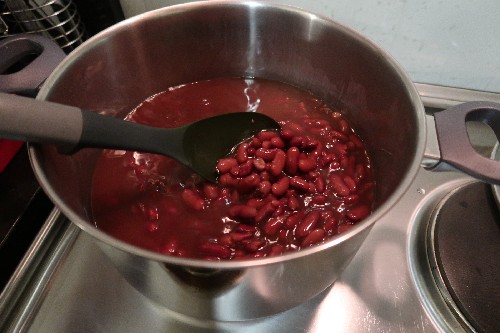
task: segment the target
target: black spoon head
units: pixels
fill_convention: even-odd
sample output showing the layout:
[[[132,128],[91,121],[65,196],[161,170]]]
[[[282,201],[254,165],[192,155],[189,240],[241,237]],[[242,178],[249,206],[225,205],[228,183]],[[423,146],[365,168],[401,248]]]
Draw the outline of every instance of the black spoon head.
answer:
[[[184,153],[191,169],[207,180],[213,182],[217,182],[218,175],[216,168],[218,160],[227,156],[236,145],[260,131],[265,130],[276,130],[280,129],[280,125],[273,119],[263,114],[254,112],[238,112],[225,114],[203,119],[194,123],[187,125],[183,141]]]

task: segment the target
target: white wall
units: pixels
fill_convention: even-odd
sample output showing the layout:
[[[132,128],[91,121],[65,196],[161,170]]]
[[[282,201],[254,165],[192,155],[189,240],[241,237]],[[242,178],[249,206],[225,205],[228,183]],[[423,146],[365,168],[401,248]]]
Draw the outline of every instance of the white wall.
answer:
[[[273,3],[287,4],[300,7],[313,12],[328,16],[355,29],[371,39],[395,57],[407,71],[412,79],[416,82],[428,83],[488,91],[500,92],[500,0],[284,0],[267,0]],[[124,12],[127,17],[160,7],[193,1],[157,0],[121,0]]]

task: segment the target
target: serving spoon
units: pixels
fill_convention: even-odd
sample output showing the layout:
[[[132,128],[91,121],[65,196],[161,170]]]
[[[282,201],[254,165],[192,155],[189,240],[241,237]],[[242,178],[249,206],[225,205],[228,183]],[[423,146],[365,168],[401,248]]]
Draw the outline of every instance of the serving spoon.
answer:
[[[226,156],[234,146],[259,131],[267,129],[280,129],[279,124],[268,116],[253,112],[238,112],[219,115],[207,118],[176,128],[157,128],[103,115],[76,107],[7,94],[0,93],[0,137],[38,143],[53,144],[64,154],[72,154],[85,147],[114,149],[136,151],[166,155],[175,159],[211,182],[217,182],[216,164],[218,160]]]

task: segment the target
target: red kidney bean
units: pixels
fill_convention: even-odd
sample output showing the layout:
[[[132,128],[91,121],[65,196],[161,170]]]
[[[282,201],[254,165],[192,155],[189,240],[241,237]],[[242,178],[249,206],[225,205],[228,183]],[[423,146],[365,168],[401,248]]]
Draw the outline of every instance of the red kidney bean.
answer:
[[[219,176],[218,181],[219,184],[223,186],[232,187],[236,187],[238,184],[238,179],[234,177],[230,174],[228,173],[226,173]]]
[[[303,146],[304,142],[305,139],[303,137],[299,136],[294,136],[289,140],[289,144],[290,146],[299,147],[299,148]]]
[[[229,172],[229,174],[230,174],[235,177],[238,177],[239,175],[239,166],[234,166],[236,167],[232,167]]]
[[[262,148],[267,149],[273,148],[272,147],[272,145],[270,140],[266,140],[262,141]]]
[[[344,119],[339,119],[338,123],[339,127],[339,131],[345,134],[349,134],[347,133],[351,130],[349,125],[347,121]]]
[[[234,158],[225,158],[219,160],[216,167],[220,174],[224,174],[230,171],[232,167],[234,167],[238,166],[238,163],[236,159]]]
[[[233,190],[231,193],[231,194],[230,198],[232,202],[239,202],[240,195],[238,191],[237,190]]]
[[[247,176],[252,173],[254,163],[251,161],[253,160],[248,160],[239,165],[238,175],[239,177],[243,177]]]
[[[256,189],[259,185],[261,181],[259,176],[257,173],[253,173],[239,180],[237,187],[238,191],[243,194],[249,193]]]
[[[295,230],[295,234],[299,237],[304,237],[308,235],[312,229],[314,229],[318,223],[320,219],[321,214],[319,210],[315,210],[306,214],[300,223]]]
[[[159,224],[157,220],[153,221],[149,221],[146,225],[146,229],[150,232],[154,232],[158,230],[159,226]]]
[[[304,133],[304,128],[300,125],[294,122],[290,121],[283,126],[283,130],[287,130],[291,131],[295,135]]]
[[[344,197],[348,196],[350,194],[350,190],[349,189],[346,185],[341,177],[337,174],[331,174],[329,177],[330,184],[332,187],[334,193],[339,196]]]
[[[250,252],[257,252],[261,247],[265,245],[265,241],[262,239],[248,239],[241,242],[243,243],[245,249]]]
[[[283,140],[279,137],[274,137],[270,139],[271,145],[271,146],[275,148],[281,149],[285,148],[285,144]]]
[[[293,211],[298,210],[300,207],[300,203],[298,198],[294,195],[288,198],[287,206]]]
[[[213,184],[207,183],[203,185],[203,192],[206,198],[211,199],[216,199],[219,195],[219,190],[217,186]]]
[[[360,138],[356,135],[355,134],[351,134],[350,136],[349,134],[349,140],[354,144],[357,149],[364,149],[364,145]]]
[[[270,149],[260,148],[256,150],[255,155],[256,156],[262,158],[264,161],[269,162],[273,160],[278,150],[276,149]]]
[[[323,229],[327,232],[334,232],[337,226],[338,222],[338,221],[334,216],[325,218],[323,226]]]
[[[257,134],[257,138],[262,141],[270,140],[275,137],[279,136],[278,135],[276,132],[268,131],[262,131],[258,133]]]
[[[319,228],[310,232],[303,240],[301,244],[301,247],[305,247],[316,244],[323,240],[324,235],[325,237],[325,232],[323,229]]]
[[[250,146],[253,148],[260,148],[262,144],[262,141],[257,138],[258,137],[254,137],[251,139]]]
[[[344,143],[348,141],[350,139],[346,135],[338,131],[333,130],[329,132],[329,137],[330,137],[332,141],[332,139],[336,139]]]
[[[148,220],[153,221],[155,221],[159,219],[159,213],[157,208],[150,208],[146,210]]]
[[[202,197],[195,191],[190,189],[184,189],[181,196],[182,196],[183,201],[190,207],[195,210],[202,210],[204,207],[204,201]]]
[[[311,157],[315,159],[320,158],[318,157],[322,156],[323,149],[323,145],[322,144],[318,142],[318,143],[315,148],[310,154]]]
[[[207,255],[221,258],[226,259],[230,258],[232,253],[231,249],[228,247],[220,244],[209,242],[204,242],[199,248],[201,252]]]
[[[298,169],[302,172],[306,173],[315,169],[316,169],[317,165],[316,161],[314,158],[310,157],[305,157],[307,158],[303,158],[299,159],[298,164]]]
[[[343,143],[338,142],[334,142],[336,143],[333,143],[331,148],[334,153],[338,156],[346,155],[347,153],[347,145]]]
[[[235,245],[235,241],[233,240],[232,235],[233,233],[229,234],[225,234],[218,238],[218,244],[220,244],[231,248],[232,247]],[[250,236],[251,238],[252,234],[250,234]]]
[[[260,177],[261,181],[269,181],[271,177],[269,173],[265,170],[261,172],[260,173]]]
[[[330,163],[336,159],[335,155],[331,153],[328,153],[324,151],[320,157],[319,156],[318,163],[321,168],[327,167]]]
[[[297,173],[298,167],[298,163],[300,154],[300,150],[296,147],[292,147],[287,150],[286,157],[286,163],[285,168],[287,173],[291,175],[295,175]]]
[[[257,229],[253,226],[246,224],[238,224],[234,229],[234,231],[245,232],[249,232],[253,234],[256,230]]]
[[[355,181],[348,175],[343,177],[344,184],[348,187],[351,193],[356,191],[357,186],[356,185]]]
[[[345,174],[348,175],[353,176],[354,174],[354,170],[356,161],[355,160],[355,156],[343,156],[346,157],[342,160],[340,161],[342,162],[341,166],[344,171]]]
[[[324,128],[322,129],[329,128],[330,126],[330,124],[327,120],[323,119],[315,119],[310,122],[310,125],[316,128]]]
[[[309,182],[302,178],[297,176],[296,176],[292,178],[291,178],[289,183],[290,185],[290,186],[302,191],[308,191],[309,189]]]
[[[279,255],[283,253],[285,250],[283,246],[278,244],[274,244],[269,251],[268,255],[271,256]]]
[[[305,214],[305,212],[301,211],[299,212],[297,212],[290,215],[286,218],[285,223],[287,228],[292,229],[298,225],[304,216]]]
[[[292,230],[282,229],[278,231],[277,241],[282,244],[287,245],[288,245],[288,241],[291,234],[290,231]]]
[[[238,205],[231,206],[228,211],[230,216],[235,218],[250,219],[254,219],[257,214],[257,209],[254,207],[246,205],[240,204],[236,204]]]
[[[359,184],[364,177],[365,175],[365,170],[364,166],[360,163],[358,163],[355,167],[354,175],[353,177],[355,181],[355,182]]]
[[[324,210],[322,211],[321,212],[321,219],[325,220],[326,219],[330,217],[334,216],[334,212],[330,210]]]
[[[323,195],[314,195],[313,197],[312,195],[311,201],[313,204],[320,205],[324,205],[328,200],[327,196]]]
[[[316,178],[314,182],[316,191],[318,193],[324,193],[326,189],[326,184],[323,178],[319,177],[317,178]]]
[[[287,159],[286,153],[282,150],[278,150],[274,158],[271,163],[270,169],[270,173],[274,176],[278,176],[279,175],[283,172],[286,162],[286,157]]]
[[[246,161],[248,157],[247,152],[249,145],[248,143],[243,143],[239,145],[236,152],[236,158],[237,162],[241,164],[242,163]]]
[[[290,183],[290,179],[287,177],[283,177],[278,180],[278,181],[273,184],[272,183],[272,187],[271,191],[275,196],[280,197],[284,195],[287,191],[289,187]]]
[[[293,131],[289,129],[282,129],[280,133],[280,136],[282,139],[287,141],[291,139],[294,135]]]
[[[357,222],[365,218],[369,215],[371,211],[369,207],[365,205],[358,205],[348,210],[346,214],[348,218],[352,221]]]
[[[248,239],[254,236],[254,233],[252,232],[232,232],[223,236],[229,236],[229,237],[231,240],[231,245],[227,245],[230,246],[234,246],[235,241],[237,243],[242,241],[243,240]]]
[[[255,217],[255,222],[259,222],[272,215],[275,210],[275,207],[269,202],[261,207],[260,210],[259,208]]]
[[[262,181],[259,185],[259,189],[260,193],[264,196],[270,193],[272,189],[272,185],[271,182],[267,181]]]
[[[355,194],[353,194],[343,198],[343,200],[344,204],[349,205],[350,205],[357,202],[359,199],[359,195]]]
[[[266,222],[263,227],[264,232],[269,236],[273,236],[276,235],[279,230],[283,227],[284,223],[283,218],[277,217],[273,217]]]
[[[253,158],[253,162],[254,168],[258,171],[262,171],[266,169],[266,162],[261,158],[255,158],[254,160]]]
[[[309,171],[311,172],[308,172],[306,176],[306,180],[314,182],[319,176],[320,178],[320,176],[319,172],[313,171]]]
[[[282,215],[284,211],[285,207],[283,203],[280,203],[280,205],[278,205],[272,215],[274,217],[276,217]]]

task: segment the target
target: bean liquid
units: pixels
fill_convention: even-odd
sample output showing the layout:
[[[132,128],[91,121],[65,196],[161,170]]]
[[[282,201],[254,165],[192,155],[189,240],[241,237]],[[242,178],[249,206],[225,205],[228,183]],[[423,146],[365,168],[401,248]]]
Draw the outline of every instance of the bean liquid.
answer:
[[[279,132],[264,131],[238,145],[230,155],[218,162],[219,181],[217,185],[206,182],[173,159],[160,155],[104,149],[94,171],[91,196],[93,217],[97,227],[114,237],[136,246],[165,254],[213,260],[245,259],[277,255],[321,243],[333,236],[346,230],[370,215],[374,198],[374,183],[370,162],[364,144],[340,110],[333,110],[308,92],[279,82],[257,79],[219,78],[170,88],[147,99],[128,115],[127,120],[156,127],[176,127],[207,117],[223,113],[245,111],[264,113],[279,122],[282,128]]]

